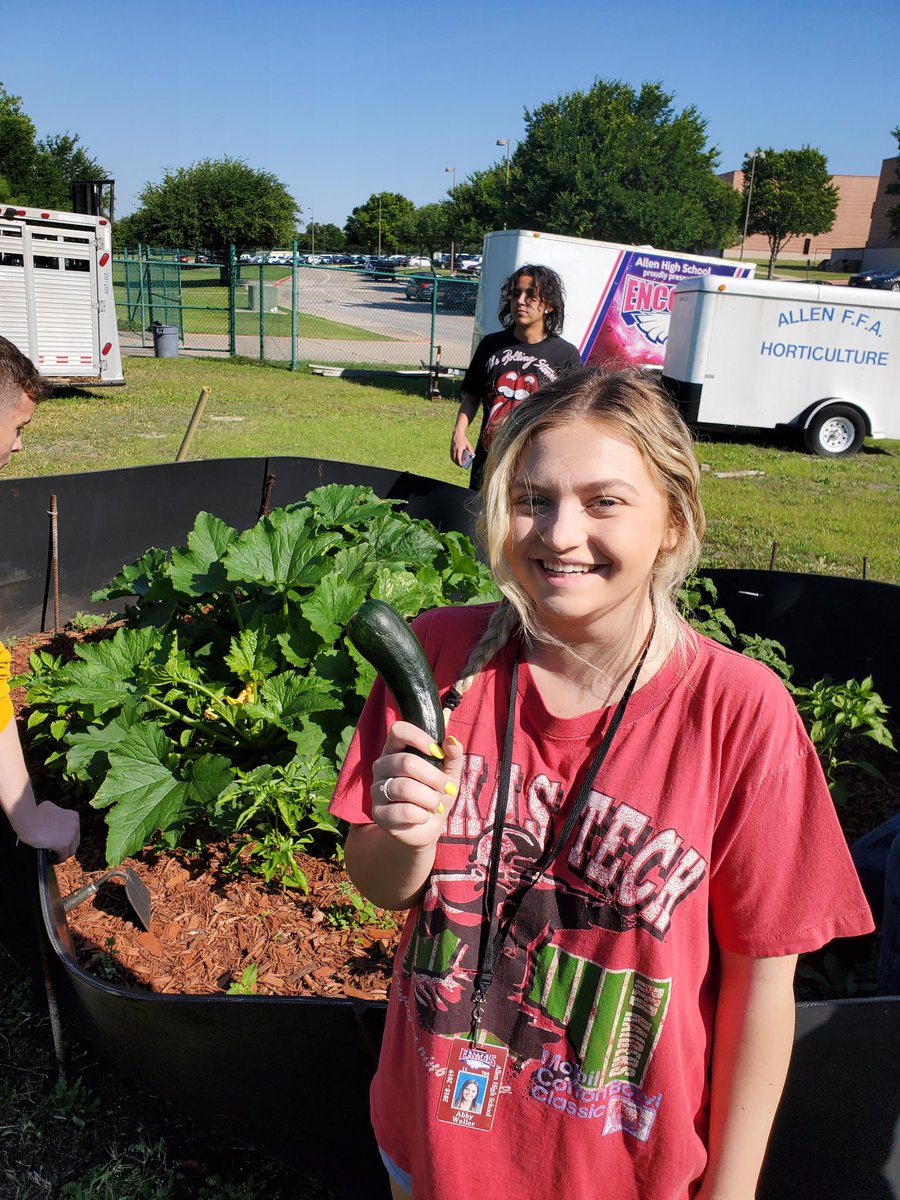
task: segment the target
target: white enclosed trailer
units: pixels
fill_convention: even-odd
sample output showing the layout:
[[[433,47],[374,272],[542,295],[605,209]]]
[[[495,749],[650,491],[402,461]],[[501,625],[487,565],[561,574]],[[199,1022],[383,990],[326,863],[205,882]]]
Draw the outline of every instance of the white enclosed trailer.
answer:
[[[0,208],[0,334],[17,345],[33,362],[41,374],[58,384],[120,385],[124,383],[113,290],[111,228],[107,219],[96,216],[8,206]]]
[[[565,323],[561,336],[576,345],[586,366],[620,362],[662,367],[674,288],[680,280],[711,276],[750,277],[756,266],[713,257],[523,230],[503,230],[485,235],[473,347],[486,334],[499,329],[500,288],[506,278],[524,264],[547,265],[560,275],[566,291]]]
[[[663,371],[663,382],[689,423],[769,429],[792,428],[801,433],[807,450],[828,457],[854,455],[866,436],[900,438],[900,296],[871,289],[757,280],[720,280],[705,278],[677,285]]]

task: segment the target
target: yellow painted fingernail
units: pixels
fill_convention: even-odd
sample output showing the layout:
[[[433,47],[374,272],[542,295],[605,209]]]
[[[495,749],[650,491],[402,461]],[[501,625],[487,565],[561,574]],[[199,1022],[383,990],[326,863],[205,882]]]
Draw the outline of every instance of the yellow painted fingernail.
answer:
[[[443,802],[439,802],[437,808],[437,812],[440,816],[444,813],[445,809]]]
[[[453,743],[453,745],[457,747],[461,747],[462,743],[452,735],[448,735],[447,740]]]
[[[443,750],[436,743],[432,742],[429,747],[429,754],[436,759],[443,760],[445,756]]]
[[[445,794],[452,798],[457,795],[458,790],[455,784],[449,779],[445,784],[443,789]]]

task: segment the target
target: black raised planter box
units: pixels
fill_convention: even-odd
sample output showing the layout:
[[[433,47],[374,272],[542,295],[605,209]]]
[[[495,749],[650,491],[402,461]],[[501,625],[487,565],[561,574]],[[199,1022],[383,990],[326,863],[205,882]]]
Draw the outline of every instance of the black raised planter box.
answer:
[[[0,937],[20,958],[33,961],[38,928],[49,946],[49,964],[61,1009],[117,1067],[201,1119],[282,1159],[350,1198],[388,1195],[368,1121],[367,1094],[383,1026],[383,1004],[292,998],[161,995],[131,992],[88,975],[76,964],[52,869],[42,860],[35,875],[32,856],[7,846],[0,857]],[[0,582],[0,610],[7,635],[38,630],[49,592],[47,561],[49,496],[56,495],[59,514],[61,620],[90,607],[90,593],[151,544],[165,547],[182,542],[202,508],[243,529],[255,521],[270,474],[270,505],[290,503],[324,482],[363,483],[383,496],[408,499],[410,513],[470,533],[469,491],[399,472],[315,460],[226,460],[0,483],[0,512],[7,558]],[[887,1200],[900,1195],[900,997],[798,1004],[794,1058],[759,1191],[760,1200]],[[775,572],[711,571],[722,604],[740,630],[782,640],[801,680],[872,675],[887,702],[900,705],[900,642],[895,634],[900,588],[877,583]]]

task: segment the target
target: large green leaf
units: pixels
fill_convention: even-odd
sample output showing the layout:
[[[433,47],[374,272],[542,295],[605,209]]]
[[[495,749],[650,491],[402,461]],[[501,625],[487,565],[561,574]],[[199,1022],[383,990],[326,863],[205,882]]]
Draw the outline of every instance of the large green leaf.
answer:
[[[307,496],[308,503],[313,507],[317,523],[325,528],[365,526],[372,518],[393,508],[398,502],[380,499],[369,487],[329,484],[313,490]]]
[[[379,564],[368,545],[353,544],[340,549],[333,558],[332,570],[342,576],[346,581],[355,585],[365,592],[369,591],[375,578]]]
[[[92,593],[91,598],[93,602],[102,602],[114,598],[132,596],[145,596],[164,572],[167,555],[161,548],[151,547],[133,563],[125,566],[106,586]]]
[[[205,754],[191,764],[188,781],[190,799],[204,809],[210,809],[219,795],[234,779],[234,769],[229,759],[221,755]]]
[[[206,512],[201,512],[196,519],[194,527],[188,537],[188,549],[172,549],[169,574],[174,586],[179,592],[191,597],[203,597],[206,593],[218,593],[229,585],[222,559],[237,536],[237,532],[220,519]]]
[[[120,714],[107,725],[93,725],[84,731],[69,733],[64,740],[70,747],[66,755],[66,773],[84,781],[91,780],[100,783],[107,769],[109,753],[119,745],[135,722],[126,715]]]
[[[114,866],[147,844],[158,831],[165,831],[176,825],[187,811],[188,785],[174,775],[168,764],[174,745],[158,727],[149,722],[131,729],[109,753],[110,770],[92,802],[95,807],[112,807],[107,817],[108,835],[106,848],[108,861]]]
[[[251,719],[257,717],[276,721],[282,728],[292,729],[302,715],[342,708],[342,702],[335,697],[329,683],[314,676],[301,677],[289,671],[266,679],[260,691],[258,701],[245,705],[245,712]]]
[[[278,664],[274,652],[276,648],[275,641],[265,628],[257,626],[243,629],[231,642],[230,648],[223,658],[237,678],[244,682],[254,681],[259,682],[276,669]]]
[[[426,567],[416,574],[409,571],[381,567],[370,593],[375,598],[381,599],[390,604],[406,617],[411,617],[428,608],[439,606],[442,602],[439,574],[432,568]]]
[[[329,552],[344,540],[339,533],[326,533],[311,535],[308,529],[309,509],[279,510],[265,518],[231,544],[224,560],[229,579],[273,586],[280,591],[290,588],[312,587],[330,568],[327,558]]]
[[[84,642],[76,646],[77,661],[73,660],[60,670],[59,679],[63,686],[53,693],[55,703],[70,703],[82,710],[89,705],[96,714],[121,706],[131,699],[140,699],[140,690],[135,681],[136,668],[160,640],[159,631],[151,627],[136,629],[119,629],[112,640],[89,643]]]
[[[366,595],[361,589],[346,581],[336,572],[324,578],[312,596],[300,606],[304,616],[326,645],[331,645],[337,640],[346,624],[364,601]]]
[[[368,541],[375,555],[384,562],[401,562],[416,565],[425,565],[431,562],[442,547],[440,539],[427,523],[417,523],[409,518],[393,514],[384,514],[374,519],[366,530]]]

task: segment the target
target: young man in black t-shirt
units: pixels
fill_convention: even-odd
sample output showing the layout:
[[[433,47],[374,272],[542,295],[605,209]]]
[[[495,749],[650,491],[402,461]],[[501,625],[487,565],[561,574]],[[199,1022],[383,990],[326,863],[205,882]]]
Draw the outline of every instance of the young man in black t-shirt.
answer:
[[[475,451],[469,486],[476,490],[480,489],[488,446],[497,427],[510,411],[544,385],[582,366],[577,348],[559,336],[564,320],[564,289],[559,276],[547,266],[523,265],[505,281],[501,289],[502,304],[499,315],[504,330],[485,336],[479,343],[462,383],[462,397],[451,439],[451,460],[464,468],[474,451],[466,432],[480,405],[484,414]]]

